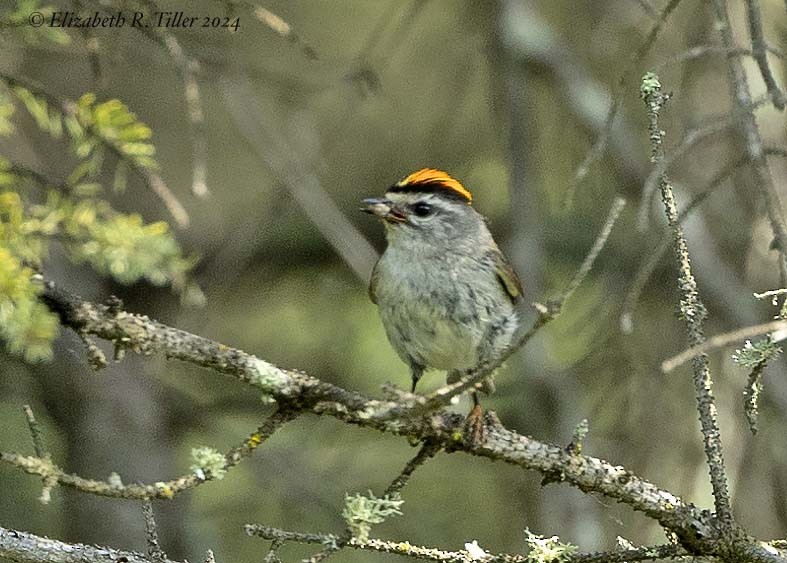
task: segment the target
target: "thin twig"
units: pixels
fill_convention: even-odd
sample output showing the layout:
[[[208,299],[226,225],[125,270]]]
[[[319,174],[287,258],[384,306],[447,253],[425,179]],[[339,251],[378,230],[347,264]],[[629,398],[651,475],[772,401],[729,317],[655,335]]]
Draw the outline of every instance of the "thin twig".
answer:
[[[674,163],[690,153],[700,143],[710,137],[727,131],[733,126],[726,116],[724,119],[712,122],[704,127],[689,131],[682,140],[663,160],[659,161],[650,173],[644,183],[637,222],[639,230],[644,231],[648,228],[650,208],[655,195],[659,191],[660,180],[664,173],[668,172]]]
[[[36,456],[48,463],[51,463],[51,455],[47,450],[44,444],[39,423],[37,421],[30,405],[23,405],[23,410],[25,414],[33,445]],[[54,487],[58,484],[56,478],[49,474],[41,474],[42,478],[42,491],[39,499],[42,504],[48,504],[51,500],[51,493]]]
[[[43,458],[49,455],[43,443],[40,426],[37,421],[30,405],[23,405],[23,411],[24,411],[30,432],[35,453],[38,458]]]
[[[399,474],[384,491],[383,496],[391,497],[395,494],[399,494],[404,487],[406,486],[415,470],[422,465],[437,453],[440,449],[440,444],[433,442],[426,442],[419,451],[405,466]]]
[[[726,59],[728,79],[736,123],[738,136],[749,159],[753,173],[753,180],[764,201],[779,256],[780,285],[787,288],[787,225],[785,221],[779,194],[769,169],[761,136],[752,107],[752,100],[747,77],[739,57],[727,55]],[[736,48],[732,31],[732,25],[727,12],[726,0],[712,0],[715,19],[715,27],[720,34],[722,46],[726,49]]]
[[[719,348],[725,347],[745,339],[782,330],[787,329],[787,321],[783,320],[777,320],[770,322],[738,329],[726,333],[715,335],[709,338],[700,344],[693,346],[674,356],[663,361],[661,365],[662,372],[668,373],[692,359],[698,356]]]
[[[754,366],[749,375],[743,392],[744,398],[744,411],[751,434],[756,435],[758,431],[759,405],[759,398],[761,394],[763,385],[762,382],[762,377],[767,361],[761,361]]]
[[[571,281],[566,288],[560,298],[560,303],[561,307],[573,294],[590,272],[598,256],[605,246],[614,226],[626,204],[626,200],[618,196],[613,201],[603,225],[592,246]]]
[[[753,293],[753,296],[757,299],[764,299],[770,297],[776,297],[782,295],[787,294],[787,289],[783,288],[779,288],[781,289],[770,290],[760,293]]]
[[[268,552],[263,560],[263,563],[281,563],[281,559],[279,558],[278,553],[279,549],[284,545],[284,540],[277,539],[272,541]]]
[[[749,31],[752,44],[752,52],[766,86],[769,95],[774,106],[780,110],[784,110],[787,99],[777,84],[767,59],[767,49],[764,37],[763,30],[762,16],[760,11],[759,0],[746,0]]]
[[[672,56],[662,61],[653,67],[657,74],[672,66],[681,64],[712,55],[739,56],[752,56],[751,50],[742,48],[733,48],[729,49],[716,45],[702,45],[688,48],[687,50]]]
[[[650,16],[654,18],[659,18],[659,13],[652,5],[648,0],[635,0],[638,5]]]
[[[210,478],[190,473],[169,481],[160,481],[153,484],[122,484],[116,479],[109,481],[94,480],[67,473],[53,463],[48,456],[24,456],[16,453],[0,452],[0,461],[17,467],[30,474],[39,475],[54,483],[88,493],[107,497],[142,500],[155,498],[162,499],[170,499],[178,494],[207,482]],[[297,412],[289,410],[275,412],[253,433],[240,445],[227,452],[222,470],[228,470],[239,462],[253,453],[257,447],[273,434],[277,429],[297,416]]]
[[[166,49],[172,59],[179,68],[184,88],[183,92],[186,103],[192,148],[192,193],[200,198],[210,195],[207,183],[207,144],[202,104],[199,84],[197,77],[200,67],[199,61],[195,58],[188,56],[175,36],[166,28],[149,28],[141,26],[135,28],[153,39]],[[157,13],[159,9],[154,0],[145,0],[151,12]]]
[[[416,469],[422,465],[437,453],[442,446],[437,442],[427,441],[413,458],[407,463],[399,474],[384,491],[383,496],[391,498],[400,493]],[[336,536],[334,540],[329,543],[319,552],[304,560],[303,563],[320,563],[326,560],[348,545],[353,539],[352,531],[348,529],[341,536]]]
[[[300,35],[295,32],[292,25],[278,15],[256,3],[243,0],[229,0],[230,5],[235,6],[240,6],[252,12],[255,18],[270,29],[283,38],[298,46],[305,57],[310,60],[317,60],[319,57],[317,51],[307,43],[303,39]]]
[[[603,127],[596,140],[583,161],[578,167],[572,184],[566,196],[566,201],[571,201],[573,192],[589,172],[592,165],[603,155],[625,92],[628,81],[637,70],[639,65],[655,42],[666,21],[682,0],[670,0],[658,15],[645,40],[636,51],[627,67],[620,77],[612,96],[612,103],[607,114]]]
[[[150,499],[143,499],[142,504],[142,511],[145,525],[147,548],[148,555],[154,563],[163,563],[167,560],[166,555],[160,545],[152,504]]]
[[[717,515],[726,529],[734,525],[731,509],[720,434],[707,356],[701,353],[693,359],[695,390],[704,444],[710,475]],[[671,183],[665,172],[661,174],[660,185],[667,221],[673,232],[676,259],[679,273],[678,282],[681,315],[685,322],[690,346],[699,346],[705,343],[703,320],[706,315],[706,310],[700,298],[696,281],[692,273],[687,245],[682,227],[678,220],[678,213]],[[647,109],[651,147],[651,160],[658,166],[665,158],[663,141],[664,135],[660,123],[660,112],[670,97],[662,92],[658,76],[649,72],[642,79],[641,94]]]

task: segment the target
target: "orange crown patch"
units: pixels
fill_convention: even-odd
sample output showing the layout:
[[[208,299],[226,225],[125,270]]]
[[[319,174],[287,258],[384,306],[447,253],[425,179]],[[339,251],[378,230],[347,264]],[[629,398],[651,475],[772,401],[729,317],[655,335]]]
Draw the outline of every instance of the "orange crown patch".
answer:
[[[421,191],[425,188],[429,190],[435,190],[435,188],[442,190],[446,190],[449,194],[457,196],[465,200],[469,203],[472,201],[472,194],[457,180],[444,171],[431,168],[424,168],[412,173],[397,183],[392,188],[393,191]]]

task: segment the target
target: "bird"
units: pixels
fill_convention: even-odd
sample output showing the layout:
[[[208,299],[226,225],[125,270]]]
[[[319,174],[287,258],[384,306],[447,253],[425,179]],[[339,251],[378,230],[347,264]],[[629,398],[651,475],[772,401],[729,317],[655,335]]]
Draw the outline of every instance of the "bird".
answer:
[[[426,369],[447,371],[447,384],[455,382],[481,364],[497,360],[510,344],[519,324],[516,305],[523,295],[521,281],[489,232],[486,218],[472,207],[473,195],[462,183],[445,171],[434,168],[423,168],[408,175],[388,188],[383,197],[363,200],[362,210],[377,217],[384,226],[387,246],[373,268],[368,295],[376,305],[389,342],[402,360],[410,367],[412,393]],[[474,405],[469,417],[480,417],[482,413],[477,390],[489,394],[495,390],[491,374],[472,391]]]

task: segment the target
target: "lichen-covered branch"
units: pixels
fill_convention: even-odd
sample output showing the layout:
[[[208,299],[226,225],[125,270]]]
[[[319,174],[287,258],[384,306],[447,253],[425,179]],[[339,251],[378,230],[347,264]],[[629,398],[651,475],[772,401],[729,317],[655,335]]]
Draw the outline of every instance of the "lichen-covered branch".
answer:
[[[347,547],[358,550],[392,554],[404,556],[417,560],[451,563],[471,563],[481,561],[485,563],[533,563],[539,561],[548,561],[546,554],[523,554],[500,553],[495,554],[487,552],[475,542],[467,543],[464,550],[449,550],[425,546],[415,545],[407,541],[399,541],[370,538],[363,541],[354,538],[347,543]],[[619,563],[680,557],[688,555],[681,547],[674,545],[659,545],[590,553],[554,553],[556,563]],[[245,530],[248,535],[275,541],[290,541],[302,543],[316,543],[329,544],[336,540],[336,536],[329,534],[293,532],[263,525],[250,524],[245,526]]]
[[[463,440],[464,417],[441,409],[419,417],[385,420],[374,417],[375,413],[397,405],[395,401],[375,400],[320,380],[302,372],[280,368],[244,352],[152,320],[145,316],[128,313],[106,305],[94,304],[57,288],[50,282],[45,285],[42,298],[67,326],[113,342],[116,346],[143,354],[161,353],[171,358],[206,367],[252,386],[275,400],[283,411],[309,412],[334,417],[347,423],[366,427],[424,442],[431,442],[447,449],[516,465],[567,483],[585,492],[595,492],[620,501],[654,519],[679,538],[683,547],[694,554],[729,556],[747,551],[748,561],[770,561],[772,557],[759,543],[745,535],[725,536],[719,521],[714,515],[691,504],[620,467],[592,456],[572,454],[561,447],[538,441],[496,424],[487,425],[483,440],[478,444]]]
[[[0,559],[17,563],[116,563],[120,562],[131,563],[152,563],[150,559],[139,553],[103,547],[80,544],[71,544],[39,536],[26,532],[12,530],[0,527]],[[163,563],[176,563],[166,559]]]
[[[0,452],[0,462],[14,466],[30,474],[40,475],[50,487],[57,484],[84,492],[106,497],[143,500],[156,498],[161,499],[171,499],[176,495],[217,477],[221,473],[234,466],[243,459],[247,457],[279,428],[296,417],[298,413],[294,411],[278,411],[271,416],[240,445],[232,449],[220,458],[220,466],[211,471],[193,472],[168,481],[162,481],[151,484],[123,484],[117,476],[106,481],[87,479],[77,475],[67,473],[57,466],[48,455],[25,456],[17,453]]]
[[[730,528],[733,524],[729,494],[722,450],[722,445],[707,357],[703,352],[693,357],[694,383],[706,457],[708,463],[716,511],[724,526]],[[693,347],[703,345],[705,341],[703,326],[706,310],[700,298],[696,281],[692,272],[687,243],[681,226],[672,187],[666,172],[662,172],[659,183],[668,224],[672,228],[676,262],[678,266],[678,287],[680,295],[680,314],[686,324],[689,344]],[[670,97],[662,92],[658,76],[649,72],[642,79],[641,94],[647,109],[651,147],[651,159],[658,167],[665,157],[663,142],[664,133],[660,125],[660,112]]]

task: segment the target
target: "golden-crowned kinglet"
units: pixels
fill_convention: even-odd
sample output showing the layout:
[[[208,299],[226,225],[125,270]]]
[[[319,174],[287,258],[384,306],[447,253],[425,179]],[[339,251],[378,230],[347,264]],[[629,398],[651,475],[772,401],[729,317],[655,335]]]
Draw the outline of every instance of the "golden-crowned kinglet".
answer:
[[[366,199],[362,210],[379,217],[385,226],[387,248],[372,271],[369,295],[378,308],[389,341],[400,357],[410,366],[413,392],[425,368],[445,370],[451,383],[482,362],[495,359],[509,344],[518,325],[514,304],[521,297],[522,289],[519,279],[491,236],[484,217],[471,206],[472,195],[461,183],[444,171],[429,168],[416,171],[390,187],[383,198]],[[488,393],[494,389],[490,378],[479,388]]]

